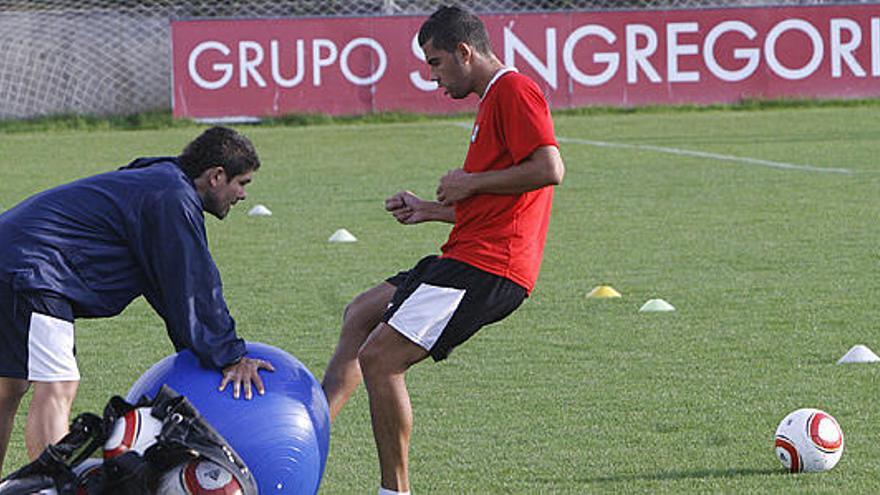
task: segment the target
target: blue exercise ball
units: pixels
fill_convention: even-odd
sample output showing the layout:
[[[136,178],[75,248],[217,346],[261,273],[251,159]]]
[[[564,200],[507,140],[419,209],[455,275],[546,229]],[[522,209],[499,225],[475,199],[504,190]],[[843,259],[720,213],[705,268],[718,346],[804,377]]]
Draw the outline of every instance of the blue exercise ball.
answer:
[[[268,360],[275,368],[274,372],[260,371],[266,390],[265,395],[255,394],[252,400],[237,399],[233,399],[231,384],[222,392],[217,392],[222,376],[221,371],[202,367],[193,352],[186,350],[162,359],[143,374],[128,391],[126,400],[133,403],[143,396],[153,398],[162,385],[167,385],[187,398],[240,455],[253,473],[261,494],[317,494],[329,450],[330,423],[329,408],[322,388],[309,371],[299,360],[279,349],[265,344],[247,342],[247,357]]]

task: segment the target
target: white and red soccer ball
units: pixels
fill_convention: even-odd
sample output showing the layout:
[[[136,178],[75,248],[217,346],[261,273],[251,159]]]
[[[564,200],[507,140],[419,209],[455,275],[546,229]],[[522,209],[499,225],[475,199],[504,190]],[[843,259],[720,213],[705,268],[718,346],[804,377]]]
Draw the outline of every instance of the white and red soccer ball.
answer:
[[[242,487],[233,475],[225,468],[207,459],[197,458],[178,465],[163,474],[155,493],[165,495],[242,495]]]
[[[775,434],[775,449],[777,457],[786,469],[793,473],[806,472],[818,472],[830,470],[837,464],[841,457],[844,449],[844,438],[843,433],[837,421],[829,414],[818,409],[804,408],[795,411],[786,416],[779,425]]]
[[[103,449],[103,458],[107,460],[121,455],[128,451],[134,451],[141,455],[151,446],[157,442],[157,437],[161,431],[162,421],[152,416],[150,407],[139,407],[129,411],[117,419]]]

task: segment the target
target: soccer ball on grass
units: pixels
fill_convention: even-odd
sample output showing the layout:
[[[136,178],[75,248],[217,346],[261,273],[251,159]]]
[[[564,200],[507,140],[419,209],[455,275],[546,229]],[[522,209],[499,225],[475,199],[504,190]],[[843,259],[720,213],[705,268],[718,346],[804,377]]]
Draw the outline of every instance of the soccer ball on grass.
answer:
[[[786,469],[793,473],[806,472],[818,472],[830,470],[837,464],[842,455],[844,447],[844,438],[843,433],[838,423],[831,415],[818,409],[804,408],[795,411],[786,416],[779,425],[775,434],[775,447],[776,455]]]

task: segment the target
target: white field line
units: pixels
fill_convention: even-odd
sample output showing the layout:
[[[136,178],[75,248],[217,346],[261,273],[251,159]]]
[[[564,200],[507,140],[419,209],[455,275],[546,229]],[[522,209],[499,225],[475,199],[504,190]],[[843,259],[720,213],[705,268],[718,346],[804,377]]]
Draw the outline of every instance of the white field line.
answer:
[[[782,162],[771,161],[767,160],[691,150],[650,145],[605,142],[561,137],[557,137],[557,141],[561,142],[590,145],[598,147],[641,150],[684,156],[694,157],[756,165],[773,168],[791,170],[822,173],[852,174],[851,170],[843,168],[828,168]]]
[[[571,138],[557,136],[557,141],[563,143],[581,144],[606,148],[626,149],[671,154],[679,156],[685,156],[748,164],[780,169],[822,173],[853,174],[851,170],[843,168],[828,168],[759,159],[699,151],[676,148],[637,144],[619,143]],[[470,129],[470,125],[457,122],[457,126]]]

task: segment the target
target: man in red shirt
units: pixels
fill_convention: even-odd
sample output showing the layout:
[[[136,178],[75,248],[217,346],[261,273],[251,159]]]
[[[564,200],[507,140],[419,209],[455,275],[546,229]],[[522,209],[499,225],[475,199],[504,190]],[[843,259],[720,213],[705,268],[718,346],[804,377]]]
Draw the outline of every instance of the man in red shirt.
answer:
[[[538,276],[551,209],[554,185],[560,184],[565,170],[554,135],[552,119],[543,94],[534,82],[502,64],[492,51],[484,25],[476,16],[456,7],[441,7],[422,25],[418,38],[433,78],[452,98],[459,99],[474,93],[481,98],[464,165],[440,178],[436,201],[422,200],[406,190],[387,198],[385,208],[402,224],[441,221],[455,224],[440,256],[427,256],[412,269],[392,277],[356,297],[346,308],[339,342],[325,373],[323,384],[333,420],[362,379],[366,384],[381,470],[381,494],[409,493],[408,450],[413,418],[404,376],[407,369],[429,356],[438,362],[485,325],[501,320],[514,311],[530,293]]]

